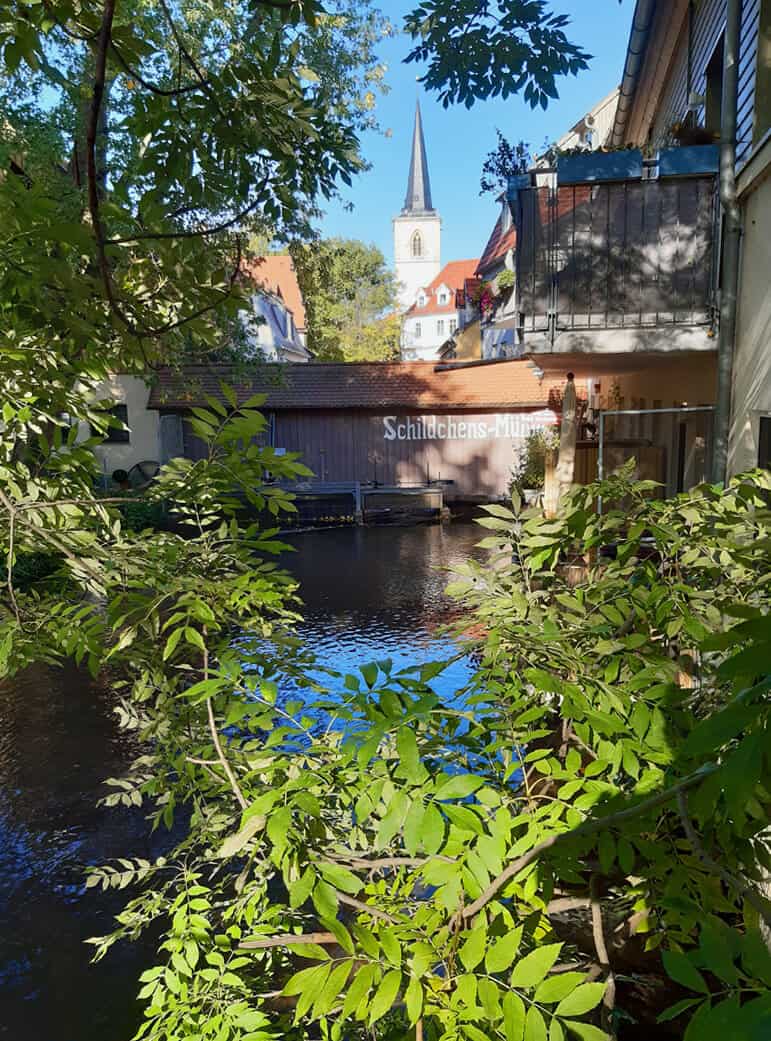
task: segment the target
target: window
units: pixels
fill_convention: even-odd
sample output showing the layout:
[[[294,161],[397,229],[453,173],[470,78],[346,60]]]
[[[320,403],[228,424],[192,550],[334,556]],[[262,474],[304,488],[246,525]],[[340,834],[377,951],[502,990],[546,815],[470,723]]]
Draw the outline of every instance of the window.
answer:
[[[130,443],[130,431],[127,429],[120,429],[110,426],[104,433],[91,425],[91,432],[92,436],[103,437],[106,442],[111,443]],[[105,411],[127,427],[128,425],[128,413],[126,404],[118,404],[113,407]]]
[[[445,290],[441,290],[438,295],[438,301],[440,305],[446,305],[449,299],[449,294]]]
[[[411,240],[411,253],[413,258],[420,258],[423,254],[422,238],[419,231],[415,231]]]
[[[418,297],[418,304],[420,307],[424,307],[427,301],[426,294],[421,291]]]
[[[416,321],[414,328],[414,334],[416,339],[421,338],[422,332],[421,323]]]
[[[444,320],[437,320],[437,335],[441,336],[444,335]]]
[[[452,317],[449,321],[449,333],[454,334],[457,328],[457,320]]]
[[[707,66],[706,75],[705,128],[716,135],[720,135],[722,117],[723,68],[724,60],[724,39],[721,37]]]

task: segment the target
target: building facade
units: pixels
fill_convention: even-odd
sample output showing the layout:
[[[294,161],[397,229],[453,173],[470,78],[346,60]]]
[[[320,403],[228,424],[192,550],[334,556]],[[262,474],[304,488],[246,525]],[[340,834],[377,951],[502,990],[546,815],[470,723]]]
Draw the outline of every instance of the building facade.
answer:
[[[395,271],[398,288],[398,305],[401,312],[407,311],[415,301],[420,290],[431,284],[441,269],[441,218],[433,207],[427,157],[419,103],[416,108],[407,190],[403,208],[398,216],[393,219],[393,232]]]
[[[771,266],[771,0],[742,0],[739,11],[740,26],[737,65],[736,118],[736,183],[741,216],[741,255],[738,286],[737,325],[733,348],[733,378],[728,456],[728,474],[771,464],[771,294],[768,289]],[[670,0],[644,4],[638,1],[625,72],[625,80],[612,140],[615,145],[630,143],[654,149],[712,141],[719,143],[723,136],[725,94],[724,84],[727,20],[734,5],[727,0]],[[721,283],[719,255],[713,269],[716,327],[719,331]]]
[[[468,315],[468,303],[474,282],[474,272],[478,262],[474,259],[447,263],[428,286],[419,288],[414,302],[404,315],[402,324],[401,356],[403,361],[435,361],[440,359],[441,350],[448,339],[466,327]]]

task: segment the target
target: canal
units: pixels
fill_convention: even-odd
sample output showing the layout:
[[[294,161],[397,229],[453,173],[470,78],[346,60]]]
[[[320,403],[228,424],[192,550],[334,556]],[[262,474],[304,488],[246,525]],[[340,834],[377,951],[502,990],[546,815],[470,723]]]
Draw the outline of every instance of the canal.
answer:
[[[158,857],[167,838],[150,836],[141,810],[109,810],[96,806],[106,776],[118,775],[137,750],[114,724],[111,693],[73,669],[54,670],[31,669],[12,684],[0,685],[0,1038],[18,1041],[128,1041],[139,1023],[139,1009],[134,999],[136,978],[152,955],[152,946],[119,945],[97,966],[90,965],[86,937],[107,933],[125,895],[83,890],[83,866],[122,856]],[[340,529],[293,536],[294,551],[281,561],[300,581],[306,616],[300,633],[321,664],[343,672],[375,659],[392,658],[399,666],[450,657],[455,647],[435,632],[447,616],[447,570],[473,555],[482,530],[468,522],[446,526]],[[444,694],[461,687],[469,675],[469,664],[460,659],[439,678]]]

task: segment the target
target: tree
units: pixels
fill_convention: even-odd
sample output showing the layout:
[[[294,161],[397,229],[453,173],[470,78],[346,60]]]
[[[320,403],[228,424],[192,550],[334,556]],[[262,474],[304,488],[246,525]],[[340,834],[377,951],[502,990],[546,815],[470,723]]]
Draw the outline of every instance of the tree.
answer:
[[[185,533],[132,531],[116,502],[95,495],[94,439],[78,443],[75,420],[107,425],[94,389],[106,371],[135,371],[217,343],[222,320],[238,312],[241,239],[254,219],[290,234],[305,226],[316,204],[361,167],[356,134],[363,118],[347,87],[331,88],[306,65],[324,16],[311,0],[225,4],[163,0],[159,5],[53,0],[2,7],[0,48],[15,82],[1,179],[0,542],[5,567],[0,605],[0,677],[33,663],[71,660],[113,677],[120,695],[119,717],[142,747],[127,775],[112,780],[109,801],[143,806],[155,826],[179,825],[182,839],[164,859],[129,859],[91,871],[88,885],[134,889],[109,936],[95,940],[95,955],[151,929],[159,953],[140,981],[145,1017],[136,1037],[158,1041],[228,1041],[360,1037],[390,1016],[394,1036],[447,1041],[600,1041],[635,1017],[649,1036],[715,1037],[760,1041],[769,1024],[769,733],[771,718],[768,474],[758,473],[661,503],[627,473],[574,493],[556,520],[497,505],[486,508],[490,566],[469,561],[453,586],[471,626],[476,675],[462,697],[443,704],[430,686],[445,662],[404,670],[378,661],[347,677],[345,701],[326,693],[295,633],[300,611],[294,582],[272,564],[278,516],[294,507],[282,484],[307,474],[300,461],[262,446],[261,402],[224,387],[193,415],[193,430],[209,447],[204,459],[168,463],[143,499],[170,504]],[[449,101],[524,87],[550,92],[549,74],[581,62],[539,2],[426,4],[410,17],[431,62],[427,81]],[[18,564],[41,548],[53,555],[55,572],[17,582]]]
[[[470,108],[476,100],[522,92],[525,100],[533,107],[547,108],[549,100],[558,97],[556,77],[576,73],[587,67],[589,55],[569,41],[564,31],[569,22],[568,16],[552,13],[546,0],[491,0],[481,3],[476,0],[424,0],[405,18],[405,26],[415,42],[407,61],[428,61],[428,69],[420,79],[429,89],[436,90],[444,106],[460,102]]]
[[[480,181],[480,194],[492,193],[497,195],[506,190],[509,178],[525,173],[532,167],[533,161],[529,147],[524,141],[520,141],[515,147],[511,145],[500,130],[496,128],[497,142],[496,148],[488,153],[482,168],[482,173]]]
[[[398,356],[398,321],[393,317],[383,320],[384,313],[394,308],[396,303],[396,283],[381,251],[373,245],[368,246],[359,241],[334,238],[292,246],[292,254],[305,304],[308,324],[308,346],[320,360],[385,360]]]

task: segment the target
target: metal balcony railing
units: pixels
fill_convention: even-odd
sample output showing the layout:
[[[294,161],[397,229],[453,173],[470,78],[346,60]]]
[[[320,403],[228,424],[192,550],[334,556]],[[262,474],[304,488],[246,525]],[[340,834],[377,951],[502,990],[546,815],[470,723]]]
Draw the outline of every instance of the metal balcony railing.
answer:
[[[716,177],[700,176],[532,187],[518,191],[513,204],[517,226],[517,296],[518,327],[523,335],[538,333],[553,343],[563,332],[664,327],[709,327],[715,322],[718,242],[718,206]]]

